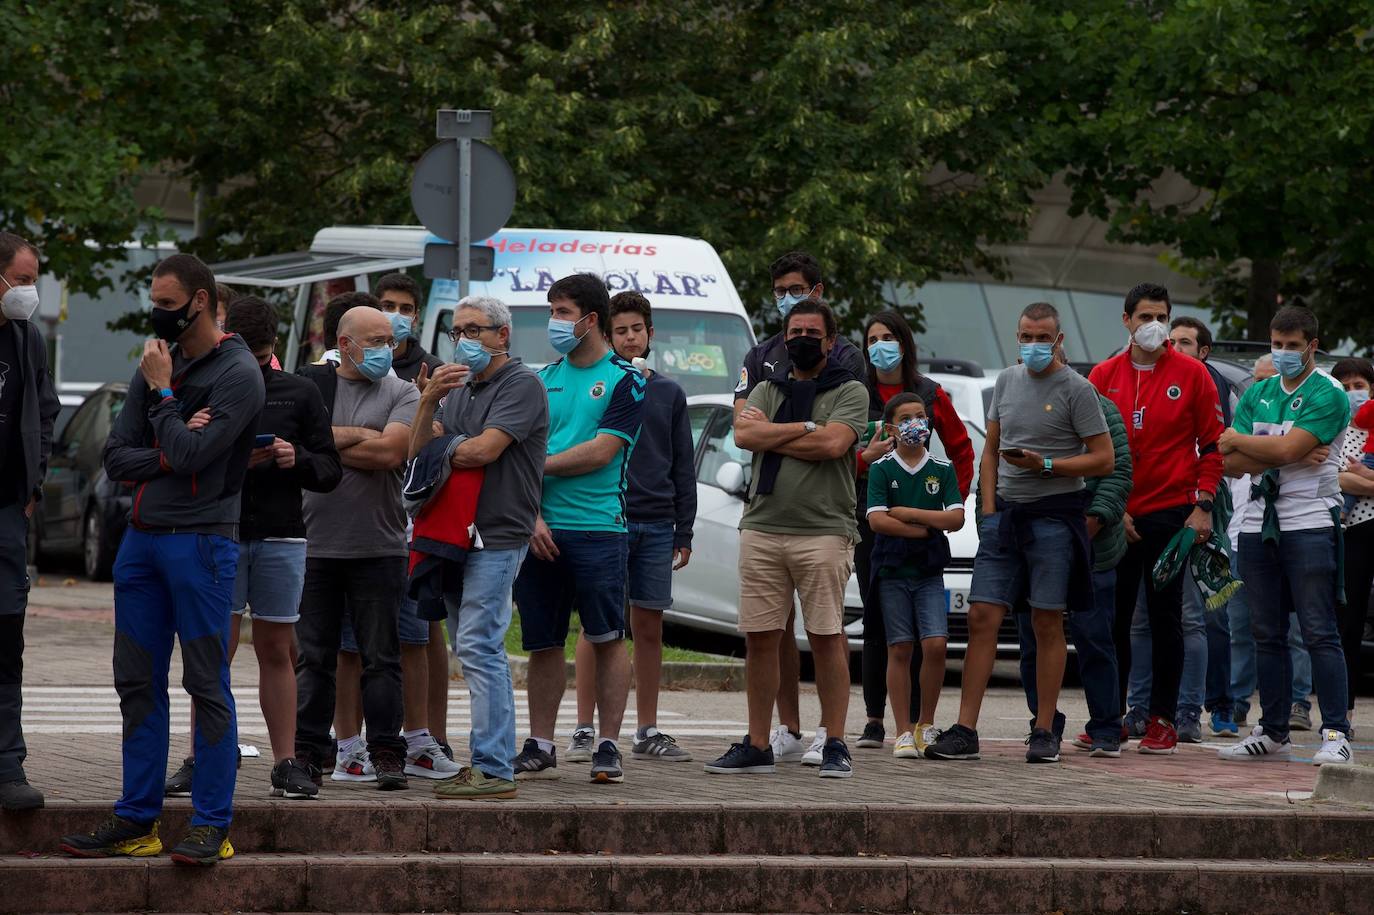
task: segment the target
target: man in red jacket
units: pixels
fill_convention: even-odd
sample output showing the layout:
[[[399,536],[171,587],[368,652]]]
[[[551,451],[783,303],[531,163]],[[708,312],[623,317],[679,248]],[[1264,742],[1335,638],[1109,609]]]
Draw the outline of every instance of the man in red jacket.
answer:
[[[1176,752],[1177,734],[1173,723],[1183,665],[1182,576],[1160,591],[1150,581],[1150,571],[1171,539],[1185,525],[1194,529],[1200,542],[1211,535],[1213,499],[1222,474],[1222,457],[1216,445],[1223,429],[1216,386],[1202,363],[1175,352],[1167,340],[1171,308],[1167,288],[1142,282],[1125,297],[1123,324],[1131,337],[1128,349],[1096,366],[1088,377],[1101,394],[1111,399],[1125,417],[1133,466],[1133,487],[1125,515],[1128,549],[1118,568],[1114,633],[1123,703],[1130,666],[1130,624],[1141,582],[1145,581],[1153,654],[1149,726],[1139,748],[1141,753],[1170,754]]]

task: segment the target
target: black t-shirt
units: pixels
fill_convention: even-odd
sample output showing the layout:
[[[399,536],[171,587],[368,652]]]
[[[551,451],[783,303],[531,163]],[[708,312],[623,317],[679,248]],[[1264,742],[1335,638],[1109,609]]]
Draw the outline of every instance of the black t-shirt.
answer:
[[[779,371],[784,377],[791,366],[782,334],[778,333],[753,346],[746,354],[735,394],[736,400],[747,398],[757,384]],[[838,337],[830,355],[830,361],[850,370],[857,381],[866,382],[866,365],[861,351],[844,337]]]
[[[20,370],[17,335],[12,322],[7,321],[0,329],[0,441],[4,448],[4,457],[0,464],[0,506],[12,505],[21,499],[25,477],[20,415],[22,405],[23,381]]]

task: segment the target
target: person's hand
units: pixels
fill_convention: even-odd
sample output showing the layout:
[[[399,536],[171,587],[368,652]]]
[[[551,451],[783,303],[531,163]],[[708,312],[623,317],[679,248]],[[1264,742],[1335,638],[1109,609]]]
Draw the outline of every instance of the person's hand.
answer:
[[[746,406],[736,418],[735,423],[740,424],[757,423],[762,424],[770,422],[768,418],[761,410],[754,406]]]
[[[1218,441],[1218,448],[1222,454],[1227,454],[1232,453],[1237,450],[1237,440],[1240,435],[1234,428],[1229,427],[1224,429]]]
[[[31,497],[24,509],[25,518],[31,518],[36,505],[36,499]]]
[[[259,467],[272,461],[274,456],[272,445],[259,448],[255,448],[250,451],[248,466],[251,469]]]
[[[530,548],[537,558],[550,562],[555,560],[559,553],[549,528],[540,515],[536,520],[534,530],[530,540]]]
[[[429,381],[429,368],[428,363],[422,362],[420,369],[414,381],[414,383],[422,397],[426,389]]]
[[[1004,452],[1000,455],[1002,459],[1015,466],[1023,469],[1039,471],[1044,468],[1044,457],[1039,453],[1031,450],[1023,449],[1020,457],[1014,457]]]
[[[167,343],[160,339],[146,340],[140,363],[140,370],[145,380],[152,388],[160,390],[171,386],[172,362]]]
[[[426,382],[421,390],[422,396],[428,403],[437,404],[449,392],[465,384],[471,372],[470,366],[448,362],[435,370],[433,376],[427,378]],[[416,384],[420,385],[418,376]]]
[[[1137,531],[1134,525],[1132,516],[1128,513],[1123,515],[1123,523],[1126,536],[1128,543],[1136,543],[1141,541],[1142,537]]]
[[[1196,542],[1204,542],[1210,538],[1213,530],[1212,519],[1212,513],[1204,510],[1200,507],[1195,507],[1184,524],[1196,532]]]
[[[188,431],[197,431],[205,427],[211,421],[211,413],[208,407],[196,412],[186,423]]]
[[[896,443],[894,438],[880,438],[876,436],[862,452],[863,459],[866,464],[871,465],[894,449]]]
[[[431,431],[433,436],[437,438],[444,435],[444,428],[442,423],[436,420],[431,423]]]
[[[1361,460],[1354,458],[1349,458],[1347,464],[1346,471],[1357,475],[1366,479],[1374,480],[1374,470],[1364,465]]]
[[[1330,446],[1326,445],[1318,445],[1312,449],[1301,459],[1300,463],[1315,466],[1319,466],[1325,463],[1329,457],[1330,453]]]
[[[910,529],[909,533],[912,539],[925,539],[930,537],[930,528],[926,525],[912,522],[908,522]]]
[[[1089,538],[1094,539],[1102,529],[1102,523],[1100,517],[1093,515],[1087,515],[1085,522]]]
[[[275,438],[269,449],[279,469],[290,469],[294,467],[296,462],[296,451],[294,445],[279,438]]]
[[[673,571],[680,570],[688,565],[692,552],[690,548],[684,547],[678,547],[674,552],[674,558]]]

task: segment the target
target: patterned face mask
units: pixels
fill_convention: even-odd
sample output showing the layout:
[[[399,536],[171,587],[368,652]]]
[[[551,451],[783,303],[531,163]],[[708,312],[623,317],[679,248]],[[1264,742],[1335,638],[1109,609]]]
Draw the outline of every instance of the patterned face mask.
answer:
[[[912,446],[924,446],[928,440],[930,434],[928,417],[914,417],[904,421],[898,425],[898,438],[902,443]]]

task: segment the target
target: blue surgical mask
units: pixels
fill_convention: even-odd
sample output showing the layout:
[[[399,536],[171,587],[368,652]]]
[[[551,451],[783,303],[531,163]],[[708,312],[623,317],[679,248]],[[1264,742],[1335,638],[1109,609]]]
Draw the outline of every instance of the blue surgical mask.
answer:
[[[1041,372],[1050,366],[1054,358],[1054,344],[1050,343],[1036,342],[1038,343],[1019,343],[1019,353],[1021,361],[1032,372]]]
[[[361,361],[354,360],[350,351],[355,345],[351,340],[349,346],[341,348],[341,353],[345,353],[360,373],[370,381],[375,382],[386,376],[392,367],[392,349],[388,346],[361,348],[364,355]]]
[[[1365,390],[1355,389],[1346,392],[1348,397],[1352,414],[1372,398],[1369,391]]]
[[[464,337],[459,340],[458,345],[457,361],[468,366],[474,375],[480,374],[489,366],[492,356],[479,341]]]
[[[776,299],[776,303],[781,316],[785,319],[794,306],[800,302],[808,298],[815,289],[814,285],[805,295],[793,295],[789,293],[778,299]]]
[[[558,353],[566,355],[577,347],[582,338],[576,334],[575,330],[578,322],[564,320],[551,317],[548,322],[548,336],[550,344]]]
[[[888,371],[900,365],[902,358],[900,344],[895,341],[878,341],[868,347],[869,360],[878,371]]]
[[[390,312],[387,316],[392,328],[394,338],[399,344],[410,337],[413,325],[413,318],[403,315],[398,312]]]
[[[1285,379],[1294,379],[1301,375],[1306,367],[1306,351],[1292,351],[1273,349],[1271,353],[1273,363],[1277,372]]]
[[[911,446],[924,446],[929,439],[930,431],[928,417],[913,417],[899,424],[898,429],[898,438],[904,444]]]

